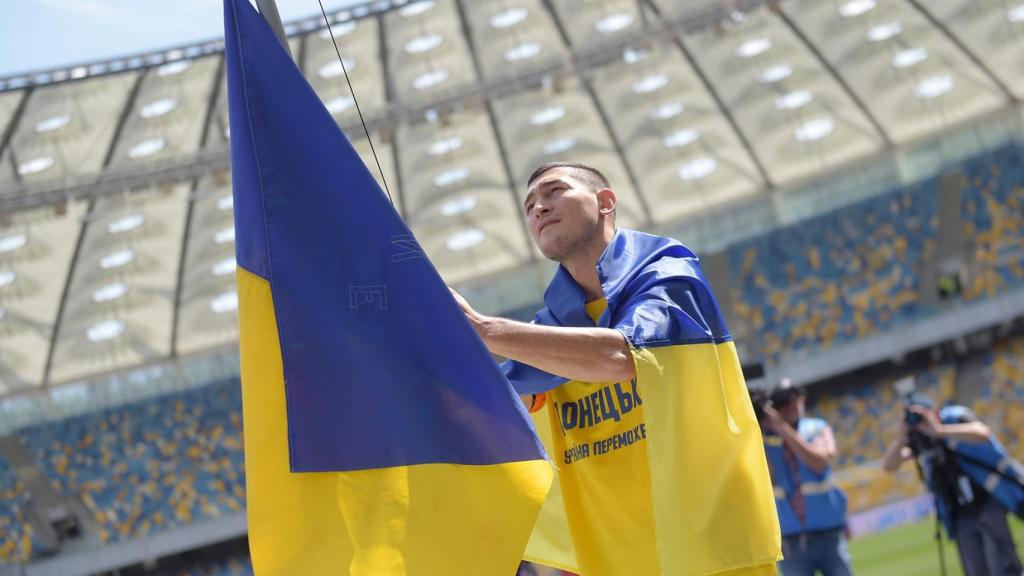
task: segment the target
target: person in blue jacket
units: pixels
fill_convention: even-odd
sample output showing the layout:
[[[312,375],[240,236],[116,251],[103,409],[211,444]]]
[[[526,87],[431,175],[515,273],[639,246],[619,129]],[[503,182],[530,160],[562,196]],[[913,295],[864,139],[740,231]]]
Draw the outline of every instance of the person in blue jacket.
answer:
[[[783,540],[782,547],[784,559],[778,564],[783,576],[813,576],[819,572],[824,576],[848,576],[853,573],[850,553],[845,536],[847,503],[845,494],[833,481],[831,466],[836,456],[836,446],[832,429],[824,420],[805,416],[805,398],[803,392],[784,379],[761,410],[765,449],[770,469]]]
[[[937,513],[950,538],[956,541],[965,576],[1019,576],[1022,572],[1022,564],[1015,547],[1006,517],[1008,511],[1024,517],[1024,467],[1008,455],[989,427],[978,420],[970,409],[957,405],[948,405],[939,410],[927,395],[915,393],[909,397],[900,435],[887,451],[882,466],[887,472],[895,472],[903,462],[916,458],[920,464],[923,480],[934,496]]]

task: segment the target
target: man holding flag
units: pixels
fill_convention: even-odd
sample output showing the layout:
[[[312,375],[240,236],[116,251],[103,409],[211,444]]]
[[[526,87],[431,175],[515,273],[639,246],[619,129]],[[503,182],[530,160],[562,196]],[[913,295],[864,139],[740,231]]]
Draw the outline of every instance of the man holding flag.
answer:
[[[547,413],[534,420],[560,473],[527,549],[527,559],[578,571],[585,576],[641,575],[773,575],[780,556],[780,533],[760,431],[750,403],[733,342],[694,254],[674,240],[614,227],[616,196],[605,177],[593,167],[572,163],[549,163],[538,168],[529,178],[523,207],[532,239],[545,256],[561,264],[545,295],[545,306],[530,324],[481,315],[460,297],[456,299],[491,352],[511,359],[501,367],[518,392],[530,397],[531,411]],[[572,542],[557,541],[567,526]]]

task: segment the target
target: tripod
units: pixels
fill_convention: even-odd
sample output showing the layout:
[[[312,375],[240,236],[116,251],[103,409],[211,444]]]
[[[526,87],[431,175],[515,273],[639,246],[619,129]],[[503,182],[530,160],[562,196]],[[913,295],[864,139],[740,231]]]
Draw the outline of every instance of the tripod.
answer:
[[[934,501],[934,537],[937,547],[940,570],[940,576],[946,576],[947,573],[941,531],[941,523],[939,515],[940,496],[937,490],[932,490],[924,474],[923,470],[919,457],[921,453],[921,446],[925,441],[920,432],[910,431],[909,444],[918,476],[921,481],[932,493]]]

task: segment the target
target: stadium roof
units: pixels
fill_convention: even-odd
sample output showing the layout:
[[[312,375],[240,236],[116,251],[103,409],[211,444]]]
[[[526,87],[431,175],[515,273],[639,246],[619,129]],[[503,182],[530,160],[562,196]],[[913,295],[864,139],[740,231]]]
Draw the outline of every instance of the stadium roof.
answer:
[[[539,260],[526,235],[518,198],[527,175],[545,159],[569,159],[600,166],[622,197],[619,223],[656,230],[782,192],[841,166],[853,165],[952,126],[1009,108],[1024,94],[1024,3],[901,0],[680,2],[667,0],[429,0],[416,2],[380,1],[332,14],[333,29],[395,202],[446,280],[455,284],[483,279]],[[221,41],[0,79],[0,394],[53,384],[233,343],[237,337],[226,98]],[[375,167],[329,33],[320,19],[289,23],[291,49],[308,79],[371,167]]]

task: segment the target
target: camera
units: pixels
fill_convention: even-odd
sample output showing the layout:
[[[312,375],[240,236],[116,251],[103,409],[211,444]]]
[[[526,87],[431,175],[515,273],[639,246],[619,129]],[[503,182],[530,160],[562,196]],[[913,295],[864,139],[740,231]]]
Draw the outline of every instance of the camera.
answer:
[[[783,379],[777,387],[770,389],[762,389],[750,390],[750,398],[758,421],[762,421],[766,418],[765,407],[771,407],[777,409],[781,409],[785,407],[792,401],[794,397],[801,396],[802,392],[797,388],[792,386],[788,379]]]
[[[764,420],[766,416],[764,410],[765,406],[771,406],[772,403],[768,392],[764,390],[750,390],[750,396],[756,417],[759,422]]]
[[[911,410],[910,406],[906,406],[904,409],[904,422],[909,428],[913,428],[920,424],[923,418],[921,414]]]

